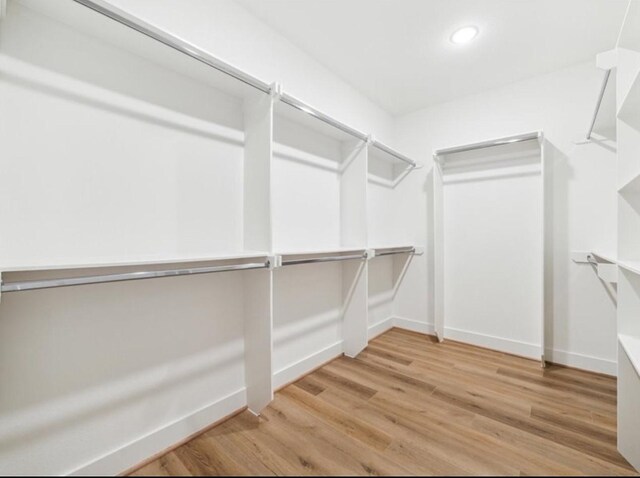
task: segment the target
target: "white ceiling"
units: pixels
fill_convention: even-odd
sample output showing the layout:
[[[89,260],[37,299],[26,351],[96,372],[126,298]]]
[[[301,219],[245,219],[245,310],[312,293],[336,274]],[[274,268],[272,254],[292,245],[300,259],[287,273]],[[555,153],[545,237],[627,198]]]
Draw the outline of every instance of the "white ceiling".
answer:
[[[591,59],[597,53],[614,47],[628,0],[236,0],[249,10],[392,114],[399,115],[436,103],[475,93]],[[481,28],[478,38],[464,47],[451,44],[448,38],[456,28],[472,24]]]

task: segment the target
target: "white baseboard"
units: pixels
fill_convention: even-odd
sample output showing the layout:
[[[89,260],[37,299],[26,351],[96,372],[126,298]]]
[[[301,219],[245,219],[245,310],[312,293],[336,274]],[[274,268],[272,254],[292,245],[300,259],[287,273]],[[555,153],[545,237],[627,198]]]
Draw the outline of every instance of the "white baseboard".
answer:
[[[399,328],[412,331],[429,335],[435,335],[435,328],[433,324],[422,322],[412,319],[397,317],[395,317],[393,321],[393,325]]]
[[[232,414],[246,406],[246,389],[243,388],[206,406],[199,410],[160,428],[113,451],[95,460],[72,471],[69,475],[82,476],[91,476],[116,475],[148,459],[211,425],[221,419]]]
[[[340,356],[343,352],[343,342],[339,341],[292,364],[276,372],[273,378],[273,387],[277,389],[296,380],[314,369],[336,357]]]
[[[445,340],[450,339],[499,351],[538,360],[541,360],[541,353],[540,346],[535,344],[519,341],[488,335],[452,328],[445,328],[444,336]]]
[[[539,360],[539,347],[533,344],[496,337],[457,329],[445,328],[445,339],[450,339],[495,350]],[[617,362],[609,360],[577,353],[554,349],[546,349],[545,356],[547,361],[557,364],[594,372],[617,376]],[[424,323],[411,319],[396,317],[393,321],[395,327],[431,335],[435,333],[433,324]]]
[[[617,361],[608,360],[596,357],[584,355],[576,353],[559,350],[546,349],[546,360],[554,363],[580,369],[609,375],[613,376],[617,376]]]
[[[390,329],[394,326],[394,320],[392,316],[388,318],[368,327],[368,339],[370,340],[385,332]]]

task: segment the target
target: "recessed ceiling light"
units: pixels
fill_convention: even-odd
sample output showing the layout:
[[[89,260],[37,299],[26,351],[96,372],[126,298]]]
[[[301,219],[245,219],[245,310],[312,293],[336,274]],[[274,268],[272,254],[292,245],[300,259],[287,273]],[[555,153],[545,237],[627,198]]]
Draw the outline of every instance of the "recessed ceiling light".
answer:
[[[477,27],[473,26],[467,26],[457,29],[452,35],[450,39],[452,43],[459,45],[466,44],[472,40],[478,35],[479,31]]]

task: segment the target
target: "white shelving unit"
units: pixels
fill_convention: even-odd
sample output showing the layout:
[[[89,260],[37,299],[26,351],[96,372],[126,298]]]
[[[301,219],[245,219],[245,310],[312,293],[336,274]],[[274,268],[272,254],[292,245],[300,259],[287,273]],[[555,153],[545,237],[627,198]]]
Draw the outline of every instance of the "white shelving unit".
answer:
[[[640,28],[640,0],[631,0],[617,46],[617,118],[619,189],[618,194],[618,263],[620,270],[618,281],[618,395],[618,449],[634,467],[640,469]]]
[[[399,279],[397,269],[413,256],[406,252],[368,260],[372,242],[384,245],[375,251],[388,253],[415,240],[403,231],[392,237],[383,237],[381,223],[395,215],[383,208],[394,203],[398,187],[418,164],[400,153],[283,92],[281,86],[259,80],[158,29],[101,2],[22,0],[11,2],[0,29],[0,98],[4,108],[0,138],[5,152],[0,180],[1,214],[10,228],[3,229],[0,269],[4,283],[20,281],[265,261],[272,267],[228,274],[228,302],[216,300],[212,309],[191,304],[192,317],[178,318],[165,303],[157,323],[171,324],[171,319],[213,323],[211,333],[221,337],[213,352],[233,356],[217,371],[224,385],[214,391],[222,398],[243,392],[250,410],[258,414],[271,400],[275,389],[342,353],[355,357],[367,344],[371,298],[369,265],[390,264],[388,278]],[[144,282],[145,299],[136,304],[136,294],[125,281],[111,288],[102,284],[84,285],[106,305],[119,300],[146,320],[153,315],[156,294],[165,302],[173,293],[185,300],[195,283],[205,298],[204,287],[225,283],[217,273],[215,279],[179,278]],[[3,298],[0,315],[77,314],[76,320],[86,311],[73,310],[80,294],[66,287],[67,303],[61,304],[56,290],[10,293]],[[153,84],[139,82],[141,78],[154,78]]]
[[[546,207],[545,203],[546,189],[543,132],[531,132],[436,150],[434,154],[434,240],[435,262],[434,268],[435,322],[436,335],[442,342],[450,333],[463,334],[480,341],[477,345],[499,348],[506,352],[540,358],[544,367],[545,343],[545,294]],[[455,296],[456,285],[475,290],[477,294],[462,301]],[[509,228],[503,228],[500,237],[509,238],[502,242],[496,241],[495,229],[509,223]],[[524,306],[522,301],[531,297],[540,297]],[[526,298],[518,293],[524,289],[532,291]],[[476,231],[472,242],[468,235],[470,229]]]

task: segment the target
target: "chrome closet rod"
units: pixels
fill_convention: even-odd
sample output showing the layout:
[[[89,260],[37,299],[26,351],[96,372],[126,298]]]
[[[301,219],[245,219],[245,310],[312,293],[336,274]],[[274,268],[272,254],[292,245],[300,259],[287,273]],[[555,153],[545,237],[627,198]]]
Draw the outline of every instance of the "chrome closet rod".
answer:
[[[416,248],[412,247],[410,248],[392,251],[377,253],[376,252],[375,257],[385,256],[399,254],[411,254],[415,253],[415,249]]]
[[[349,260],[363,260],[367,258],[366,253],[361,254],[353,255],[330,256],[317,258],[303,259],[299,259],[283,260],[282,263],[283,266],[290,265],[294,265],[316,263],[331,262]]]
[[[503,145],[528,141],[540,138],[541,134],[540,132],[533,132],[520,135],[511,136],[503,138],[491,140],[460,146],[435,150],[433,155],[437,159],[439,156],[452,154],[486,148]]]
[[[376,140],[372,141],[373,146],[400,160],[407,163],[413,167],[416,167],[416,162],[404,155],[394,150],[382,143]]]
[[[2,282],[1,289],[2,292],[13,292],[44,289],[82,285],[107,283],[157,278],[171,277],[233,271],[259,269],[265,269],[270,267],[270,262],[266,261],[261,263],[251,263],[231,265],[192,268],[151,271],[141,271],[117,274],[86,276],[76,277],[13,282],[6,283]]]
[[[280,100],[284,103],[322,121],[360,140],[365,141],[369,138],[367,135],[333,118],[310,106],[298,99],[284,92],[280,96]]]
[[[599,94],[594,111],[592,120],[589,127],[586,137],[587,140],[590,140],[591,138],[597,117],[604,95],[608,81],[610,76],[611,70],[606,70],[601,86]]]
[[[73,0],[78,3],[141,33],[170,47],[186,55],[265,93],[269,94],[271,90],[270,85],[220,60],[188,42],[145,23],[139,19],[133,19],[111,8],[107,8],[99,3],[92,0]]]

